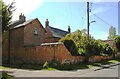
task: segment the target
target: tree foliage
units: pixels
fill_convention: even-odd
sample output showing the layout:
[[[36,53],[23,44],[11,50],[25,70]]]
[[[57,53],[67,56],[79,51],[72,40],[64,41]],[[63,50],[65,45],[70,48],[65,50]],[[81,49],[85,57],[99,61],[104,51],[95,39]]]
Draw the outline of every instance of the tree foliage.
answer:
[[[112,48],[109,46],[109,44],[101,42],[101,40],[96,40],[92,37],[90,36],[89,40],[88,41],[87,34],[85,34],[85,32],[78,30],[77,31],[73,32],[75,33],[69,34],[65,37],[60,40],[62,42],[63,42],[69,51],[73,53],[71,54],[79,55],[83,55],[89,57],[95,55],[100,55],[104,54],[111,55],[113,52]]]
[[[75,43],[72,39],[71,35],[69,34],[67,35],[66,36],[66,37],[59,40],[59,41],[64,43],[64,44],[68,50],[72,55],[78,55],[77,50]]]
[[[15,8],[14,3],[16,2],[12,2],[10,5],[6,5],[2,0],[0,0],[0,4],[2,4],[2,9],[1,7],[2,15],[2,32],[6,31],[9,27],[8,25],[10,24],[12,18],[12,14],[14,10],[15,12]]]
[[[113,40],[116,35],[116,28],[112,26],[109,28],[109,34],[108,38],[109,40]]]
[[[116,36],[114,39],[116,47],[118,50],[119,52],[120,50],[120,36]]]

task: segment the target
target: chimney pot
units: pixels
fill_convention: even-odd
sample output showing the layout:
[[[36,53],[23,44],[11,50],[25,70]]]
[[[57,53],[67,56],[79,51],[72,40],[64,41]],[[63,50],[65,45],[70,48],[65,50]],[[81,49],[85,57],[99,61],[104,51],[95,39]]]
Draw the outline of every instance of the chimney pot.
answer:
[[[69,25],[68,28],[68,32],[71,33],[71,30]]]
[[[49,22],[47,18],[45,22],[45,27],[49,26]]]
[[[24,14],[21,13],[19,16],[19,20],[25,22],[26,20],[26,16],[25,18]]]

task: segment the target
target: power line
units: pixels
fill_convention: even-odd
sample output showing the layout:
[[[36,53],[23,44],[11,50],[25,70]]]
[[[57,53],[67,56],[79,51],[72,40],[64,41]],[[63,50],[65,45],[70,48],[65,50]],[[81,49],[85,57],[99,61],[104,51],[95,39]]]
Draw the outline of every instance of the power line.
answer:
[[[107,22],[99,17],[95,14],[91,12],[92,14],[102,21],[106,24],[110,26],[113,26]]]

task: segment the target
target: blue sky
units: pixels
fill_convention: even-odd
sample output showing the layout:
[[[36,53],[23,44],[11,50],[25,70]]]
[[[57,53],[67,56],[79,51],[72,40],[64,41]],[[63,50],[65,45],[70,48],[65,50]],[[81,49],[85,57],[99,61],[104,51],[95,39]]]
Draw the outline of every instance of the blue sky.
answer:
[[[23,4],[22,4],[22,0],[20,0],[22,5],[24,6],[24,8],[22,8],[20,4],[18,4],[17,0],[16,1],[16,3],[20,6],[17,6],[18,11],[16,11],[16,14],[20,13],[24,13],[25,14],[27,19],[29,19],[38,18],[44,27],[45,23],[45,20],[49,18],[50,26],[62,29],[67,31],[68,26],[70,26],[72,32],[76,31],[78,29],[87,29],[86,12],[86,2],[53,2],[46,2],[38,0],[34,1],[35,2],[31,1],[27,4],[29,5]],[[90,28],[90,33],[94,38],[99,39],[103,39],[103,40],[107,39],[108,34],[109,30],[109,27],[112,26],[116,27],[117,31],[118,29],[118,2],[92,2],[91,11],[93,13],[98,16],[98,17],[97,17],[92,14],[90,12],[90,21],[97,21],[93,23],[91,23]],[[12,15],[16,18],[13,19],[15,20],[18,15]],[[101,20],[98,18],[99,16],[102,20]],[[102,21],[103,19],[105,22]]]
[[[45,3],[44,3],[40,6],[34,11],[27,16],[28,19],[31,19],[37,17],[44,26],[45,23],[45,21],[46,17],[48,20],[49,18],[50,26],[58,28],[65,30],[67,30],[69,24],[71,28],[72,33],[78,29],[85,29],[83,28],[87,29],[86,12],[86,3],[84,2],[47,2]],[[90,21],[96,21],[95,23],[91,23],[90,28],[90,33],[94,38],[99,39],[107,39],[108,34],[109,30],[109,27],[112,26],[116,27],[117,30],[118,28],[118,7],[117,2],[105,2],[103,3],[93,3],[91,7],[91,12],[97,15],[98,17],[94,16],[94,15],[90,13]],[[106,22],[104,22],[101,20],[102,19]],[[101,19],[98,18],[99,16]]]

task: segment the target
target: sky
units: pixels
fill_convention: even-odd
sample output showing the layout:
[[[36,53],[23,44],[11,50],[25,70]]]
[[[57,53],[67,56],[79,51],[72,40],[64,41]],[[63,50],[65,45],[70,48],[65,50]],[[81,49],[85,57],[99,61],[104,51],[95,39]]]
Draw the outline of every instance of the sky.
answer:
[[[45,25],[45,20],[48,19],[49,21],[50,26],[64,30],[68,31],[67,30],[69,25],[70,27],[72,32],[76,31],[78,29],[87,29],[87,23],[86,8],[86,4],[85,0],[79,1],[81,0],[63,0],[59,1],[51,0],[47,1],[49,0],[15,0],[16,4],[15,3],[16,9],[16,11],[14,11],[12,20],[18,20],[19,18],[20,13],[23,13],[26,17],[27,20],[31,19],[38,18],[40,22],[41,22],[44,27]],[[92,21],[96,21],[94,23],[90,23],[90,33],[95,39],[101,39],[106,40],[108,36],[109,32],[110,25],[111,26],[116,27],[117,32],[118,34],[118,1],[120,0],[114,0],[114,2],[110,1],[111,0],[106,0],[106,2],[103,2],[103,0],[89,0],[90,2],[90,10],[91,8],[90,17],[90,22]],[[8,4],[14,0],[4,0],[5,3]],[[94,13],[95,15],[92,14]]]

